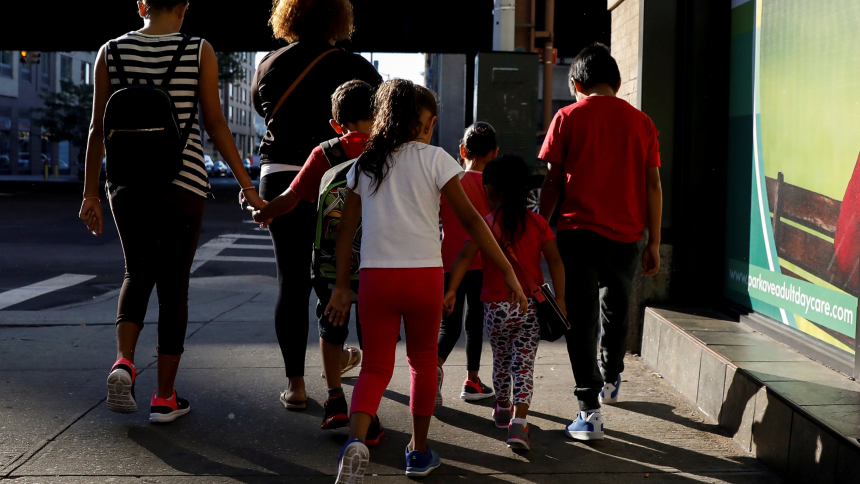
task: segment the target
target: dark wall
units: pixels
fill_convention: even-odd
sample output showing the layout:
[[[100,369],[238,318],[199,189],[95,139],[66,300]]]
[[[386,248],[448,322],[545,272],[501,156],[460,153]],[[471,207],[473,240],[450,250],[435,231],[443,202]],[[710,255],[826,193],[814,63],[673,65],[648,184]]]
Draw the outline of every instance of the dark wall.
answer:
[[[493,0],[435,0],[431,2],[413,2],[401,0],[353,0],[356,31],[353,40],[345,46],[352,51],[465,53],[492,49]],[[37,13],[31,3],[16,1],[3,2],[3,27],[0,31],[0,50],[95,51],[107,40],[139,28],[141,24],[134,0],[97,0],[70,3],[55,1],[41,2]],[[217,50],[244,51],[267,51],[283,44],[274,40],[267,24],[273,0],[245,0],[241,2],[214,2],[210,0],[192,0],[182,32],[206,38]]]

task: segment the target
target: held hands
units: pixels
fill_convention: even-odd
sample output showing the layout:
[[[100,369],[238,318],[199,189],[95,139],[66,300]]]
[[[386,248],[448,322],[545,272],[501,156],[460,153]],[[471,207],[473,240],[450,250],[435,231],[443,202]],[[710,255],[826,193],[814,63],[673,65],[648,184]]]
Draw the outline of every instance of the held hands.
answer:
[[[271,207],[268,207],[268,204],[264,201],[265,206],[260,209],[256,209],[252,206],[247,207],[247,209],[252,215],[254,221],[260,224],[260,228],[266,228],[272,221],[273,217],[269,215]]]
[[[520,311],[525,314],[528,309],[528,302],[523,290],[512,269],[505,276],[505,284],[509,297],[509,303],[518,306]]]
[[[259,210],[266,206],[267,202],[262,199],[259,195],[256,190],[249,189],[239,193],[241,198],[244,193],[244,200],[247,201],[250,206],[258,210]]]
[[[456,291],[447,291],[444,297],[443,306],[443,312],[445,316],[449,315],[453,312],[456,301]]]
[[[659,270],[660,264],[659,245],[649,243],[644,250],[642,258],[643,275],[648,276],[653,276],[657,274]]]
[[[100,201],[97,197],[86,198],[82,203],[79,214],[79,218],[86,224],[87,228],[93,235],[97,236],[103,232],[103,213]]]
[[[325,309],[324,314],[329,316],[329,322],[332,322],[336,326],[340,326],[344,324],[346,317],[349,313],[352,301],[351,292],[349,287],[343,288],[338,286],[332,293],[329,303]]]

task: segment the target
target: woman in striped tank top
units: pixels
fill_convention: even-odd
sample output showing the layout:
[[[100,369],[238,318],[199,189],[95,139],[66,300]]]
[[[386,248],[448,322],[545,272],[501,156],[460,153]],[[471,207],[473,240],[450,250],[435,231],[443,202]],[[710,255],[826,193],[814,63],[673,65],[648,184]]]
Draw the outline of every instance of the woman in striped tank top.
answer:
[[[114,40],[117,49],[102,47],[96,60],[94,104],[87,151],[84,199],[79,216],[94,234],[102,233],[103,218],[102,207],[98,194],[100,165],[105,152],[103,118],[107,102],[114,89],[125,84],[160,83],[179,46],[186,46],[167,89],[173,102],[180,131],[190,131],[181,169],[171,184],[164,186],[118,186],[107,182],[107,196],[122,243],[126,270],[119,298],[116,323],[117,359],[108,378],[108,409],[127,414],[138,410],[133,388],[136,375],[134,356],[152,289],[156,286],[159,302],[158,344],[158,387],[151,400],[150,422],[170,422],[191,410],[188,401],[177,397],[174,384],[186,334],[190,269],[198,243],[205,203],[210,187],[204,163],[198,119],[198,102],[201,108],[204,127],[230,167],[250,204],[261,209],[265,204],[257,194],[245,170],[220,106],[217,60],[212,46],[200,38],[187,37],[179,33],[188,5],[187,0],[142,0],[137,3],[145,27]],[[152,167],[140,166],[141,171],[159,166],[154,159]]]

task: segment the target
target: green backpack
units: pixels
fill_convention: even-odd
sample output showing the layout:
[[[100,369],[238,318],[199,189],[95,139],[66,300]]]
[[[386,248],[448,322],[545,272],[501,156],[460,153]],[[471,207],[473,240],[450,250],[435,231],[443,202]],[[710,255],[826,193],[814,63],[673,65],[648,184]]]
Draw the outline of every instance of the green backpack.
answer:
[[[318,200],[318,210],[316,234],[314,244],[312,278],[316,282],[326,282],[333,285],[336,280],[336,259],[335,252],[340,223],[347,191],[347,175],[356,159],[348,159],[338,138],[321,143],[321,149],[332,167],[322,176]],[[362,228],[360,221],[353,240],[350,275],[352,290],[357,289],[359,275]]]

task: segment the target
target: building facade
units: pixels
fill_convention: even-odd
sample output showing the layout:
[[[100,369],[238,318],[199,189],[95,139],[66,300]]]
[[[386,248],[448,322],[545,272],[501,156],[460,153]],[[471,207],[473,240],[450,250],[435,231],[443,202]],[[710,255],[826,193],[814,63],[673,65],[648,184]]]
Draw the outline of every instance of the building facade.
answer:
[[[234,138],[234,142],[242,158],[256,157],[260,139],[255,124],[255,113],[251,99],[251,85],[255,71],[255,52],[238,52],[238,57],[244,78],[231,83],[220,83],[220,98],[224,116],[228,123]],[[215,159],[223,159],[215,147],[207,132],[204,136],[204,153]]]
[[[58,164],[62,173],[75,173],[78,167],[79,149],[66,142],[52,143],[47,139],[47,135],[38,125],[36,111],[44,106],[42,96],[48,92],[59,92],[61,81],[67,80],[77,84],[92,85],[94,76],[93,69],[96,52],[42,52],[38,64],[21,63],[19,51],[0,51],[0,174],[13,175],[24,175],[40,173],[46,164]]]

